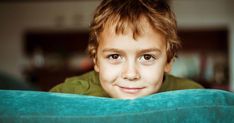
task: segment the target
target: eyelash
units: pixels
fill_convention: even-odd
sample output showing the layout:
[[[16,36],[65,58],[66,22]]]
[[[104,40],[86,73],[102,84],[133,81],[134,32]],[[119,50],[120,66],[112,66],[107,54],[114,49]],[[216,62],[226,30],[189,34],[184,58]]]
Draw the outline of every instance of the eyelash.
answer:
[[[159,59],[153,55],[149,54],[143,54],[143,55],[138,58],[138,59],[141,64],[148,65],[153,64],[155,60]],[[122,56],[118,54],[110,54],[109,56],[108,54],[106,58],[109,60],[110,63],[114,64],[118,64],[122,62]]]
[[[147,54],[142,55],[139,59],[140,63],[147,65],[153,64],[156,59],[157,61],[157,57],[153,56],[155,55]],[[147,59],[145,58],[148,57]]]
[[[144,58],[147,57],[151,57],[148,59],[154,58],[152,59],[156,59],[156,57],[152,55],[148,54],[144,54],[143,56],[140,56]],[[146,60],[146,59],[145,58],[145,60]]]
[[[112,64],[118,64],[122,62],[122,58],[121,55],[117,54],[109,54],[111,55],[107,55],[107,57],[106,57],[108,61]],[[115,57],[115,58],[114,59],[114,57]]]
[[[111,59],[114,60],[118,58],[113,58],[113,56],[117,56],[119,59],[120,55],[118,54],[111,54],[106,57],[109,59]]]

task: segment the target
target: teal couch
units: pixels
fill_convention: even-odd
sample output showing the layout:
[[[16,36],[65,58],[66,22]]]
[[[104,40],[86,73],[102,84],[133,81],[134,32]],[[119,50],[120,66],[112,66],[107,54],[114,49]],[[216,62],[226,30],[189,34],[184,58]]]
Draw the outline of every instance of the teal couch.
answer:
[[[234,94],[231,92],[219,90],[214,90],[198,89],[196,90],[185,90],[164,92],[133,100],[124,100],[109,98],[104,98],[98,97],[77,95],[73,94],[52,93],[46,92],[30,91],[0,90],[0,122],[3,123],[234,123]]]

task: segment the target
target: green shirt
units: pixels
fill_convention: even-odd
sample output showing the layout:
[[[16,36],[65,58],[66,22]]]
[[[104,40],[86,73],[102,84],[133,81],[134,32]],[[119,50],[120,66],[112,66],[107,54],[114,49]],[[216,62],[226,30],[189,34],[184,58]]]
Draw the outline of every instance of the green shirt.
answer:
[[[51,92],[67,93],[78,94],[87,95],[105,97],[109,97],[109,96],[103,89],[99,81],[98,73],[92,71],[90,72],[89,72],[80,76],[77,76],[66,79],[65,82],[58,85],[52,88],[50,91]],[[165,74],[165,78],[163,83],[160,89],[159,88],[159,92],[162,92],[174,90],[191,89],[199,88],[203,88],[202,86],[190,80],[176,77],[168,74]]]

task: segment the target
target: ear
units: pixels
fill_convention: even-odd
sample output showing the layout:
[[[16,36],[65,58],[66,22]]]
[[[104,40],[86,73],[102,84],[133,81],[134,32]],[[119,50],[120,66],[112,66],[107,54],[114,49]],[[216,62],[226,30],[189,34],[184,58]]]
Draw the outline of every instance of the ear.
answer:
[[[173,60],[172,60],[168,63],[166,63],[164,70],[164,72],[169,73],[171,72],[172,68]]]
[[[99,72],[99,64],[98,66],[96,55],[93,59],[94,66],[94,70],[97,72]]]

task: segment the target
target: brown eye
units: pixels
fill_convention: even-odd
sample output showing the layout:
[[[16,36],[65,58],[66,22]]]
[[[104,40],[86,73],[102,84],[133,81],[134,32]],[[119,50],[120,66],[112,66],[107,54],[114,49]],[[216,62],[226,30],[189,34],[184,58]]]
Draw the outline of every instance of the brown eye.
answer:
[[[119,57],[119,55],[118,54],[114,54],[109,56],[113,59],[118,59]]]
[[[145,60],[149,60],[153,57],[152,56],[147,54],[143,56]]]
[[[111,54],[106,57],[110,60],[120,60],[121,58],[122,57],[118,54]]]
[[[107,56],[107,58],[109,62],[109,63],[114,64],[118,64],[122,62],[123,61],[123,57],[120,56],[122,55],[116,54],[111,54]]]
[[[142,55],[139,59],[139,62],[144,65],[150,65],[154,63],[155,63],[156,58],[152,55],[148,54],[146,54]]]

